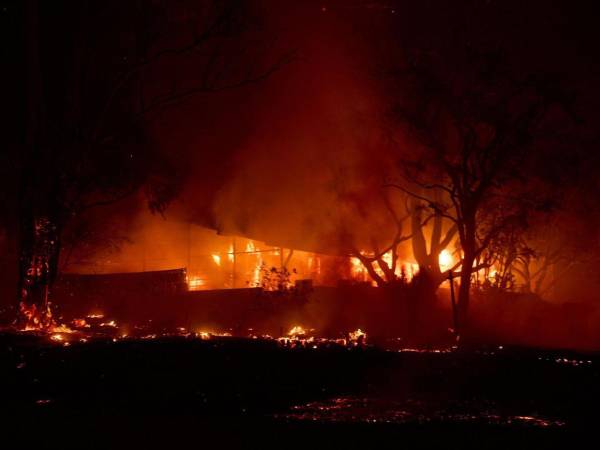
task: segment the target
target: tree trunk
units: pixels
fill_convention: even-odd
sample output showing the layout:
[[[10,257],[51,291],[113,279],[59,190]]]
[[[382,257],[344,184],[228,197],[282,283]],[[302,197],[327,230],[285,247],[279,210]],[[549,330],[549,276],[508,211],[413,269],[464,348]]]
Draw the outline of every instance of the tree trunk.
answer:
[[[49,299],[50,289],[57,276],[60,246],[59,241],[59,229],[55,222],[45,217],[36,217],[31,214],[25,214],[21,219],[18,292],[19,308],[17,319],[17,326],[26,329],[42,329],[50,327],[53,323]]]
[[[465,251],[464,254],[463,263],[461,267],[460,282],[458,297],[458,316],[460,329],[459,332],[461,336],[468,333],[469,326],[468,309],[469,311],[470,296],[471,278],[473,270],[473,264],[475,259],[472,253]]]

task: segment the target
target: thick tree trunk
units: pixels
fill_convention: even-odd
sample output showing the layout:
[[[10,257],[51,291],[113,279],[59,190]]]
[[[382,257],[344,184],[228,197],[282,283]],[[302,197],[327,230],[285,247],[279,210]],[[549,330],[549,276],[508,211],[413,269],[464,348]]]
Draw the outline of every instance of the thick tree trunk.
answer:
[[[434,215],[429,248],[429,251],[427,247],[427,242],[423,230],[421,214],[417,202],[413,201],[411,208],[411,228],[412,236],[411,241],[412,245],[413,255],[419,266],[419,273],[421,276],[418,281],[424,285],[428,285],[434,295],[440,285],[447,279],[447,272],[442,272],[439,261],[440,254],[449,244],[456,231],[455,226],[447,231],[445,236],[442,238],[443,225],[441,215]]]
[[[469,332],[469,319],[468,314],[470,299],[471,278],[473,271],[473,264],[475,260],[473,253],[466,251],[464,253],[463,263],[461,267],[460,284],[458,294],[458,302],[457,306],[458,310],[458,321],[460,328],[458,332],[462,337]]]
[[[60,247],[59,242],[59,230],[55,222],[50,220],[46,217],[35,217],[30,214],[26,214],[21,218],[18,293],[19,309],[17,319],[17,326],[26,329],[44,329],[52,326],[53,322],[49,299],[50,289],[57,275],[58,260]]]

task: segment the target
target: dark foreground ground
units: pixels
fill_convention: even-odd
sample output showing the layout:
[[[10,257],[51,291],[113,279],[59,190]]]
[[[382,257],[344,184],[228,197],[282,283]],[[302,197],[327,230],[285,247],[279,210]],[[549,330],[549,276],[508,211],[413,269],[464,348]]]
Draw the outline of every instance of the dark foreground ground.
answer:
[[[442,353],[385,351],[381,349],[322,345],[317,348],[283,348],[275,341],[227,338],[200,339],[181,337],[129,340],[98,339],[64,346],[43,336],[0,334],[0,384],[2,440],[17,437],[25,449],[41,443],[41,448],[230,448],[440,448],[538,448],[571,446],[573,441],[596,433],[600,395],[600,356],[499,348]]]

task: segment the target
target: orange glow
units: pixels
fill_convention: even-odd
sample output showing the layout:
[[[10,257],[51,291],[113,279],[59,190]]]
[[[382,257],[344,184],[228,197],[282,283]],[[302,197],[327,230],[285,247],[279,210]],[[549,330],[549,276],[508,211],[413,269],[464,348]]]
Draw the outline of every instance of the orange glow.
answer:
[[[211,339],[213,337],[229,337],[233,336],[230,333],[226,332],[219,332],[203,330],[198,330],[200,331],[196,331],[196,334],[200,339],[205,340]]]
[[[402,261],[398,259],[396,262],[394,273],[396,277],[401,278],[403,269],[407,281],[411,281],[418,271],[418,264],[411,263],[406,261]],[[350,257],[351,269],[352,278],[361,281],[370,281],[374,284],[366,268],[362,263],[358,257]],[[393,254],[391,250],[382,255],[382,261],[390,270],[393,265]],[[374,264],[373,267],[375,272],[383,278],[386,278],[385,273],[380,264]],[[367,251],[361,251],[361,255],[368,255]]]
[[[353,258],[350,258],[351,266],[351,273],[353,277],[362,281],[366,281],[365,280],[367,276],[367,271],[366,269],[361,262],[359,258],[355,257],[351,257]]]
[[[56,334],[52,334],[50,337],[50,339],[55,341],[60,342],[64,341],[64,339],[62,335],[57,333]]]
[[[307,331],[301,326],[297,325],[293,327],[292,327],[288,333],[286,334],[291,337],[300,336],[305,336]]]
[[[77,318],[72,321],[72,325],[77,328],[89,328],[90,326],[91,325],[87,324],[86,320],[84,319]]]
[[[261,276],[261,269],[263,265],[263,260],[261,254],[259,251],[258,247],[256,247],[254,243],[251,239],[246,246],[246,253],[256,253],[256,264],[252,270],[250,284],[251,286],[258,287],[260,286]]]
[[[221,256],[217,254],[212,254],[212,258],[215,263],[217,266],[221,266]]]
[[[360,328],[352,332],[349,333],[349,340],[352,341],[357,342],[361,341],[362,343],[366,342],[367,334],[360,329]]]
[[[438,260],[439,262],[440,268],[443,270],[447,270],[451,268],[453,266],[454,262],[452,254],[447,250],[445,249],[440,252]]]
[[[73,333],[74,331],[65,325],[63,324],[59,325],[55,325],[50,328],[51,331],[55,333]]]
[[[89,319],[100,319],[104,318],[104,314],[100,313],[91,313],[93,314],[88,314],[86,317]]]
[[[193,276],[191,277],[187,277],[187,280],[188,290],[192,291],[199,290],[206,284],[204,280],[201,277],[197,276]]]

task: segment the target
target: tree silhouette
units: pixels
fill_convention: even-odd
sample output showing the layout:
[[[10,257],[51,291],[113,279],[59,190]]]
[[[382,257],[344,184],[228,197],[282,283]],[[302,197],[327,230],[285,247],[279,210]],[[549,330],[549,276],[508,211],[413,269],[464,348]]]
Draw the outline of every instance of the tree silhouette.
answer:
[[[24,145],[16,148],[11,161],[18,192],[19,289],[20,323],[31,326],[48,325],[51,321],[48,303],[48,290],[56,278],[65,225],[74,217],[90,209],[119,201],[143,189],[152,212],[162,212],[177,193],[181,176],[147,136],[145,124],[149,117],[193,95],[213,93],[261,81],[290,60],[287,54],[269,65],[261,65],[259,56],[265,49],[257,40],[244,41],[250,21],[243,3],[235,1],[182,2],[174,5],[170,2],[44,2],[28,0],[22,9],[25,31],[24,45],[27,101]]]
[[[427,205],[413,198],[411,201],[411,239],[413,255],[419,266],[419,277],[421,282],[427,286],[429,291],[434,293],[441,283],[447,279],[450,271],[454,271],[461,265],[460,260],[443,271],[440,262],[440,254],[455,240],[457,232],[457,228],[454,224],[444,230],[444,218],[439,214],[431,214]],[[430,220],[432,224],[428,240],[425,235],[424,227]],[[423,215],[429,215],[425,219]]]
[[[556,105],[568,106],[567,100],[550,78],[531,75],[516,77],[505,70],[501,54],[489,51],[479,52],[467,47],[461,59],[445,60],[436,54],[415,53],[406,66],[396,75],[402,90],[392,110],[393,122],[398,130],[395,136],[401,150],[400,177],[387,184],[402,190],[423,203],[435,215],[448,220],[456,227],[461,253],[458,304],[460,323],[466,325],[472,274],[490,263],[476,264],[485,252],[507,227],[514,227],[523,222],[523,215],[527,210],[544,207],[544,202],[532,192],[534,169],[530,164],[529,155],[541,151],[539,146],[549,139],[547,123],[550,116],[557,113]]]

